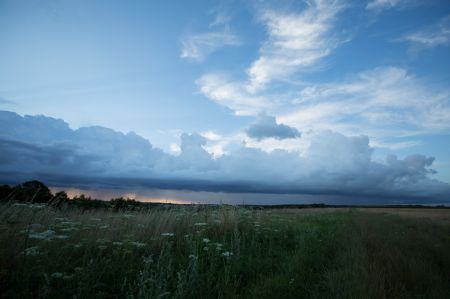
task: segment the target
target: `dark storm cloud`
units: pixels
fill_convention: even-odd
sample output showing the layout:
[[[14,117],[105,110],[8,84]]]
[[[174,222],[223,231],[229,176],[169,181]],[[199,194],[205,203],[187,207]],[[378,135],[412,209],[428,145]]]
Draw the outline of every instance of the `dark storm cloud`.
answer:
[[[47,146],[37,145],[14,140],[0,138],[0,164],[2,170],[30,172],[38,172],[42,171],[55,173],[59,174],[67,172],[75,173],[89,171],[94,172],[98,172],[102,169],[98,167],[103,158],[92,154],[82,154],[77,152],[77,146],[69,143],[57,143]]]
[[[312,140],[307,154],[302,156],[297,152],[278,150],[268,152],[243,146],[228,154],[215,159],[204,148],[208,140],[197,134],[182,134],[181,139],[181,152],[179,156],[173,156],[153,147],[147,140],[133,133],[125,134],[101,127],[89,127],[72,130],[64,121],[41,116],[34,117],[28,116],[22,117],[14,113],[0,112],[0,180],[11,183],[35,178],[55,186],[99,188],[150,188],[242,193],[307,194],[376,197],[447,199],[450,192],[450,186],[430,177],[434,172],[431,168],[434,158],[416,154],[402,159],[389,155],[384,163],[372,161],[372,149],[366,136],[347,136],[329,131],[320,132]]]

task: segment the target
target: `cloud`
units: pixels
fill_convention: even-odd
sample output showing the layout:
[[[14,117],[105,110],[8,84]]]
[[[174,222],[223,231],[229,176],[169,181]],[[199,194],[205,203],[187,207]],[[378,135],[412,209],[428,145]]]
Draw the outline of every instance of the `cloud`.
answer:
[[[0,139],[0,179],[5,182],[14,182],[31,178],[41,179],[56,186],[125,188],[130,187],[236,192],[252,192],[338,195],[421,199],[447,199],[450,191],[450,186],[431,177],[434,172],[431,168],[434,158],[421,155],[412,155],[401,159],[389,155],[384,163],[372,161],[372,150],[367,136],[347,136],[331,131],[321,131],[311,134],[309,147],[303,152],[280,150],[266,151],[242,145],[219,157],[214,157],[205,149],[208,140],[199,134],[181,134],[180,155],[174,156],[155,148],[145,139],[133,133],[125,134],[101,127],[89,127],[72,130],[64,121],[41,116],[21,116],[8,112],[0,112],[0,124],[2,128]]]
[[[209,24],[209,27],[214,27],[229,26],[229,24],[232,18],[231,14],[230,9],[223,6],[225,3],[221,3],[221,7],[217,7],[210,12],[215,15],[214,20],[214,21]]]
[[[384,67],[362,72],[353,79],[342,82],[325,84],[311,85],[302,89],[293,104],[296,109],[279,117],[282,122],[303,130],[332,129],[345,133],[368,134],[375,137],[394,136],[404,136],[429,133],[442,133],[450,129],[450,90],[437,90],[431,86],[424,80],[413,75],[405,69],[397,67]]]
[[[270,107],[271,105],[270,101],[268,101],[266,97],[254,95],[250,94],[240,82],[234,82],[229,80],[224,75],[216,74],[207,74],[198,79],[196,83],[200,88],[201,93],[213,101],[234,111],[236,115],[254,115]]]
[[[283,139],[298,138],[301,136],[300,132],[295,128],[282,124],[277,124],[275,117],[264,114],[266,113],[262,113],[258,115],[257,119],[246,131],[248,136],[255,139],[260,140],[267,138]]]
[[[75,145],[62,142],[46,146],[42,145],[37,145],[9,139],[0,138],[0,163],[2,172],[19,172],[30,173],[50,172],[54,174],[80,173],[85,172],[93,174],[100,174],[104,169],[104,158],[93,154],[83,154],[78,152]]]
[[[133,168],[133,172],[142,169],[152,168],[157,160],[160,161],[165,154],[160,149],[154,149],[148,141],[132,132],[125,134],[109,129],[97,126],[91,127],[84,127],[77,130],[72,130],[67,123],[62,120],[43,116],[26,116],[22,117],[12,112],[0,111],[0,124],[3,129],[0,133],[4,146],[4,157],[9,157],[3,162],[14,161],[18,159],[29,159],[16,164],[9,165],[18,169],[27,168],[34,172],[39,172],[47,170],[51,172],[78,172],[90,172],[116,174]]]
[[[181,149],[179,145],[175,143],[174,143],[170,145],[170,151],[175,154],[177,154],[177,155],[181,153]]]
[[[191,34],[189,34],[182,39],[182,50],[180,56],[182,58],[195,61],[203,61],[208,56],[221,48],[231,46],[237,46],[241,44],[241,40],[232,32],[229,24],[232,17],[222,9],[217,8],[211,12],[215,15],[214,21],[209,24],[210,29],[214,29],[213,31]]]
[[[315,0],[308,3],[304,9],[300,12],[292,10],[289,12],[271,9],[260,9],[259,18],[266,28],[268,37],[260,48],[259,57],[253,61],[247,71],[246,79],[240,80],[232,80],[222,74],[213,73],[205,74],[196,81],[202,93],[211,100],[234,111],[236,115],[255,115],[263,111],[273,109],[282,104],[284,96],[273,90],[268,90],[269,85],[274,82],[286,82],[291,76],[303,71],[309,71],[316,70],[323,58],[331,54],[344,40],[335,34],[335,26],[336,16],[345,8],[341,1],[325,0]]]
[[[411,1],[405,0],[372,0],[367,4],[366,9],[369,10],[375,11],[379,11],[396,7],[407,3]]]
[[[207,142],[206,138],[200,135],[195,133],[191,134],[183,133],[181,136],[181,152],[178,158],[177,165],[177,169],[194,169],[200,171],[206,171],[215,169],[215,164],[210,155],[204,148]]]
[[[202,136],[209,140],[213,141],[217,141],[221,139],[222,137],[221,135],[215,132],[210,130],[211,131],[206,131],[201,133]]]
[[[198,61],[204,60],[207,56],[221,48],[228,46],[235,46],[240,45],[240,41],[238,37],[228,31],[219,31],[215,32],[209,32],[190,35],[186,37],[182,40],[182,50],[180,56],[182,58]]]
[[[309,3],[308,7],[304,9],[301,13],[287,13],[269,10],[264,12],[261,17],[267,29],[268,38],[260,50],[260,57],[252,63],[251,67],[248,69],[249,81],[248,89],[253,93],[262,89],[269,83],[275,80],[283,80],[301,70],[308,70],[330,54],[341,42],[333,33],[335,19],[338,14],[343,8],[341,1],[334,1],[316,0]]]
[[[410,34],[406,35],[399,40],[402,41],[409,42],[411,45],[410,51],[418,51],[424,49],[428,49],[440,46],[447,46],[450,42],[450,16],[446,16],[437,23],[433,25]]]

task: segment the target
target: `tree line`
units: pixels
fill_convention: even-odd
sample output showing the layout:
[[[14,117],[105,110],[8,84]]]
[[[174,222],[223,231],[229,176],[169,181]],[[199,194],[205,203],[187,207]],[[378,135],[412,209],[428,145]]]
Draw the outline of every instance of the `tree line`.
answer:
[[[146,203],[127,198],[120,197],[110,199],[109,201],[92,198],[83,194],[70,198],[65,191],[60,191],[54,194],[51,191],[45,184],[37,180],[32,180],[13,186],[5,184],[0,186],[0,202],[12,201],[33,204],[41,204],[55,207],[72,206],[84,209],[94,209],[99,208],[117,210],[138,210],[145,208],[162,205],[157,203]]]

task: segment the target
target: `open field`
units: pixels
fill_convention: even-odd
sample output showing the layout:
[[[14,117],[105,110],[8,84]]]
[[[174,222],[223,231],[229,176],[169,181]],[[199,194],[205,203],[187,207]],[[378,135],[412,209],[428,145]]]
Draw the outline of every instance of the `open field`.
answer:
[[[75,208],[51,208],[43,205],[8,202],[0,205],[0,290],[2,298],[450,298],[450,226],[447,220],[450,210],[414,209],[335,209],[295,209],[265,210],[231,207],[179,206],[159,207],[143,212],[92,210],[85,211]]]
[[[389,214],[390,214],[421,219],[437,221],[450,225],[450,209],[446,209],[424,208],[423,209],[417,208],[365,208],[361,210],[364,211]]]

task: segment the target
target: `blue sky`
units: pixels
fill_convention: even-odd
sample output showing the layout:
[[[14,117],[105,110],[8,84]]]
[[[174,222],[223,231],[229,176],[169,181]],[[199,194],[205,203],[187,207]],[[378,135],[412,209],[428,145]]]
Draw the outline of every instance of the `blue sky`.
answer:
[[[255,179],[254,172],[226,166],[246,157],[242,150],[256,150],[251,156],[262,157],[256,163],[271,165],[286,165],[286,172],[291,164],[302,169],[291,176],[282,176],[276,171],[255,181],[265,185],[276,177],[274,186],[297,192],[312,181],[331,180],[314,188],[314,192],[335,193],[336,182],[350,174],[357,176],[363,172],[367,179],[355,189],[349,188],[344,194],[363,189],[376,168],[400,166],[389,160],[394,154],[406,169],[393,180],[387,169],[383,180],[392,179],[395,186],[380,183],[380,194],[388,193],[409,195],[397,184],[416,184],[419,176],[426,183],[423,188],[447,188],[450,181],[450,63],[450,5],[448,1],[390,0],[346,1],[168,1],[0,1],[0,110],[16,112],[20,115],[41,115],[64,120],[73,131],[81,127],[102,126],[125,134],[132,131],[151,142],[152,150],[161,149],[163,154],[179,160],[168,168],[152,166],[138,172],[142,178],[192,179],[224,177],[243,182]],[[59,123],[66,135],[53,141],[75,142],[86,147],[82,152],[120,160],[119,155],[128,156],[126,151],[109,153],[82,139],[81,134],[68,131]],[[125,158],[112,168],[98,170],[101,176],[119,176],[134,172]],[[22,132],[11,130],[2,137],[29,144],[42,145],[43,140],[37,140]],[[32,120],[5,117],[2,126],[8,129],[36,124]],[[51,172],[46,165],[35,165],[29,173]],[[55,122],[46,120],[42,130],[52,132]],[[1,170],[11,171],[18,165],[2,165]],[[426,184],[438,181],[444,185],[433,187]],[[114,142],[135,142],[119,137]],[[179,175],[180,168],[193,170]],[[345,163],[331,163],[335,159],[343,159]],[[322,159],[332,161],[323,166]]]

